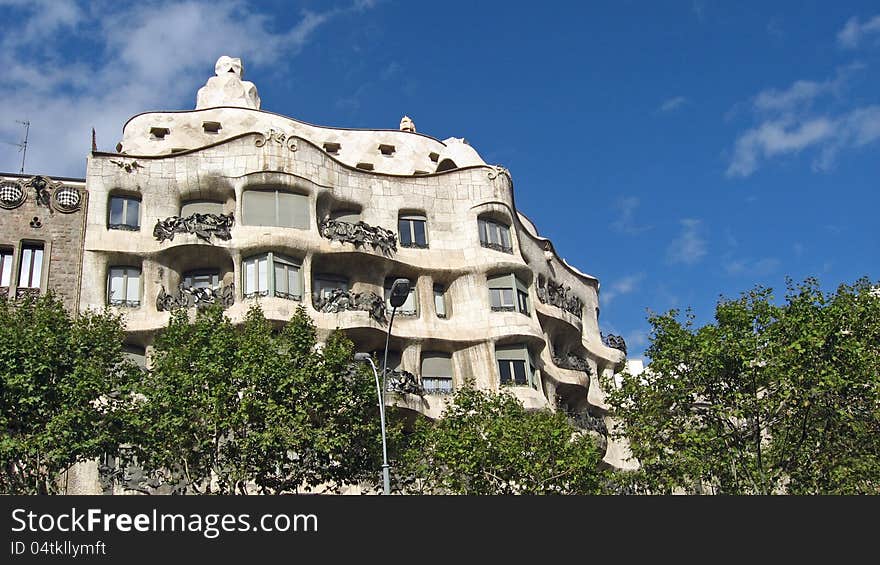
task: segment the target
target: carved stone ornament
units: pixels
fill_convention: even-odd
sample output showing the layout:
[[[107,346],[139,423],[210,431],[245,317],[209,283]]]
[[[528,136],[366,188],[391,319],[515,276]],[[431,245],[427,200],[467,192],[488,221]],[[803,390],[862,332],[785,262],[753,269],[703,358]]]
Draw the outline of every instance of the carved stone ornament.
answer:
[[[327,296],[316,298],[314,302],[314,308],[318,311],[326,313],[337,313],[349,310],[356,311],[369,311],[370,317],[381,324],[387,323],[385,299],[372,292],[354,292],[341,289],[334,289]]]
[[[414,394],[420,396],[424,396],[426,392],[419,380],[415,375],[407,371],[401,370],[395,370],[388,368],[386,372],[387,391],[392,392]]]
[[[608,347],[620,350],[626,355],[627,353],[627,347],[624,338],[621,336],[613,334],[608,334],[600,333],[602,340],[603,344]]]
[[[71,213],[81,209],[83,201],[83,192],[73,186],[67,186],[48,177],[39,175],[23,181],[7,181],[0,183],[0,208],[13,209],[21,205],[27,198],[27,192],[32,190],[36,204],[49,210],[50,214],[56,211],[63,213]]]
[[[234,224],[234,218],[232,213],[228,214],[195,213],[186,217],[173,216],[162,220],[158,220],[153,231],[153,235],[160,243],[166,240],[173,240],[176,233],[190,233],[211,244],[211,236],[224,240],[231,240],[231,229]]]
[[[278,145],[285,146],[291,151],[297,151],[297,144],[296,137],[273,128],[265,133],[257,133],[258,137],[255,141],[255,146],[262,147],[273,142]]]
[[[500,165],[494,165],[490,167],[490,171],[488,171],[488,177],[491,181],[495,179],[500,175],[505,175],[509,178],[511,178],[510,172],[507,168]]]
[[[563,356],[558,356],[554,355],[552,359],[555,365],[561,368],[571,370],[582,371],[589,375],[593,374],[591,368],[586,359],[570,353]]]
[[[571,291],[570,287],[564,286],[551,279],[546,279],[543,275],[539,275],[538,279],[537,296],[542,303],[556,306],[570,313],[581,320],[583,304],[582,300]]]
[[[319,230],[322,236],[330,240],[351,243],[359,248],[367,242],[387,255],[397,251],[397,237],[394,232],[378,226],[372,226],[362,221],[355,223],[333,220],[328,217],[319,224]]]
[[[217,289],[192,287],[186,288],[181,284],[178,288],[177,296],[166,293],[164,286],[162,286],[156,300],[156,307],[158,311],[171,311],[176,309],[193,307],[202,308],[212,304],[219,303],[226,309],[234,304],[234,284],[228,284]]]
[[[135,172],[138,168],[145,168],[136,161],[132,161],[112,160],[111,158],[110,162],[115,165],[124,170],[125,172],[130,173]]]
[[[15,181],[5,181],[0,184],[0,207],[7,209],[14,209],[21,205],[26,199],[26,193],[21,184]]]

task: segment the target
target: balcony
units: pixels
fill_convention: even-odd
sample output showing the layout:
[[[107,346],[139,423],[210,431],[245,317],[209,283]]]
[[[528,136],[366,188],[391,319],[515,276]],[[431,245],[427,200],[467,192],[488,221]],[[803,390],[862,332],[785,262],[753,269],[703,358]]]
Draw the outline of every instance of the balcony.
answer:
[[[172,241],[176,233],[188,233],[193,234],[203,241],[210,243],[212,236],[224,241],[231,239],[231,229],[234,224],[233,214],[195,213],[186,217],[173,216],[162,220],[158,220],[153,231],[153,236],[161,243],[167,240]]]
[[[394,232],[378,226],[372,226],[362,221],[354,223],[327,218],[319,224],[319,231],[322,237],[335,241],[354,244],[357,249],[367,244],[387,255],[397,251],[397,237]]]
[[[551,279],[545,279],[539,275],[538,286],[536,291],[539,301],[545,304],[550,304],[570,313],[580,320],[582,316],[583,304],[581,299],[572,293],[570,288],[561,284],[557,283]]]
[[[372,292],[355,292],[337,288],[324,295],[314,298],[314,307],[316,311],[327,313],[337,313],[345,311],[367,311],[372,319],[383,325],[387,323],[385,302],[383,298]]]
[[[512,254],[513,250],[512,246],[506,246],[502,244],[485,241],[481,241],[481,245],[482,247],[499,251],[510,254]]]
[[[613,334],[605,334],[600,332],[602,343],[606,346],[610,348],[617,349],[625,355],[627,354],[627,347],[624,338],[620,336]]]
[[[234,302],[234,285],[231,284],[216,288],[204,287],[200,288],[192,287],[186,288],[181,284],[176,295],[166,293],[163,285],[157,297],[156,307],[159,312],[193,307],[204,308],[213,304],[222,304],[224,309],[230,307]]]

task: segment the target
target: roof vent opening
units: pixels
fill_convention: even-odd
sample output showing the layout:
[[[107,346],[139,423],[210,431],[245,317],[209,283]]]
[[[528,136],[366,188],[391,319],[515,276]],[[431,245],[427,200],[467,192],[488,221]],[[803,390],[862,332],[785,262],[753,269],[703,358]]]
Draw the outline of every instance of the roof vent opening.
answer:
[[[381,153],[386,156],[392,156],[396,149],[394,145],[384,144],[380,144],[378,148]]]
[[[323,145],[324,150],[328,153],[334,155],[338,155],[341,148],[341,144],[336,142],[325,142]]]
[[[165,127],[150,127],[150,133],[153,139],[164,139],[167,134],[170,133],[170,129]]]
[[[429,157],[431,161],[436,163],[437,162],[439,158],[439,154],[435,152],[431,152],[429,155]]]
[[[221,128],[221,123],[214,121],[206,121],[202,123],[205,133],[218,133]]]
[[[446,158],[438,164],[436,171],[439,172],[451,170],[458,168],[455,162],[450,159]]]
[[[357,168],[368,171],[373,171],[375,166],[371,163],[365,162],[361,162],[357,163],[356,168]]]

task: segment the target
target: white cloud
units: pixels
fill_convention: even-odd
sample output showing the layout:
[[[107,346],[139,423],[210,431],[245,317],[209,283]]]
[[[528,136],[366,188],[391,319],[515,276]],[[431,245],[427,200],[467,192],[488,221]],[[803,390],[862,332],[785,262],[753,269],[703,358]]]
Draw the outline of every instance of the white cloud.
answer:
[[[277,29],[274,19],[256,4],[242,0],[188,0],[181,2],[162,0],[132,5],[125,3],[103,4],[101,10],[86,2],[44,0],[40,2],[0,0],[0,5],[10,6],[17,33],[6,33],[0,41],[0,62],[7,79],[0,84],[0,140],[18,141],[22,135],[16,120],[30,119],[31,125],[26,171],[62,176],[83,176],[86,156],[90,147],[90,129],[96,127],[99,150],[112,150],[119,138],[122,126],[130,116],[144,111],[194,108],[197,89],[213,74],[214,61],[222,54],[241,57],[246,68],[285,65],[310,41],[317,29],[343,13],[372,7],[375,2],[360,2],[341,8],[331,7],[322,12],[302,12],[297,22],[287,29]],[[0,145],[0,170],[19,170],[20,158],[12,145]]]
[[[634,292],[638,287],[640,283],[644,278],[644,273],[629,275],[608,285],[608,289],[603,291],[601,295],[603,306],[608,306],[612,301],[616,297]]]
[[[863,39],[867,36],[873,34],[880,33],[880,14],[869,19],[862,24],[858,17],[851,17],[844,26],[838,33],[837,37],[838,43],[841,47],[851,49],[857,48]]]
[[[631,235],[636,235],[645,231],[650,230],[653,226],[643,225],[638,225],[635,220],[635,212],[640,204],[640,199],[633,196],[621,197],[613,206],[620,211],[620,216],[610,224],[612,228],[615,232]]]
[[[727,176],[748,176],[756,170],[760,160],[782,154],[795,153],[829,138],[834,134],[835,125],[826,118],[818,118],[799,124],[783,121],[769,121],[747,131],[739,137],[736,143],[733,159],[727,170]]]
[[[673,111],[679,108],[688,102],[688,98],[681,96],[677,96],[666,100],[659,106],[659,111],[664,113]]]
[[[722,265],[725,271],[728,275],[737,276],[741,275],[746,276],[765,276],[777,270],[781,263],[777,258],[769,257],[756,260],[745,258],[729,258],[725,259]]]
[[[706,241],[700,234],[702,221],[695,219],[682,219],[680,222],[682,228],[678,236],[672,242],[667,250],[667,258],[672,263],[694,264],[700,261],[707,253],[707,245]]]

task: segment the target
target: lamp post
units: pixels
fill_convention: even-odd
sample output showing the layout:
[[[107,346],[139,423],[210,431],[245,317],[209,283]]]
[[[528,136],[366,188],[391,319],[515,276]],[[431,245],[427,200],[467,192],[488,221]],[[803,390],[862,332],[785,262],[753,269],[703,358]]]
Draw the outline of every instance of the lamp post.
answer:
[[[387,449],[385,427],[385,416],[384,395],[381,389],[376,367],[372,360],[372,357],[367,353],[356,353],[353,358],[358,361],[367,361],[370,365],[374,374],[377,392],[380,416],[383,457],[383,479],[384,495],[390,495],[390,480],[389,467],[387,457]]]
[[[366,361],[370,364],[375,376],[380,414],[383,454],[383,479],[384,495],[390,495],[390,476],[387,455],[387,446],[385,428],[385,397],[388,349],[391,330],[396,309],[404,304],[409,295],[410,283],[407,279],[399,278],[394,281],[390,290],[390,296],[389,300],[392,307],[392,312],[387,331],[383,362],[383,373],[381,385],[378,376],[376,367],[368,353],[356,353],[353,358],[358,361]]]

